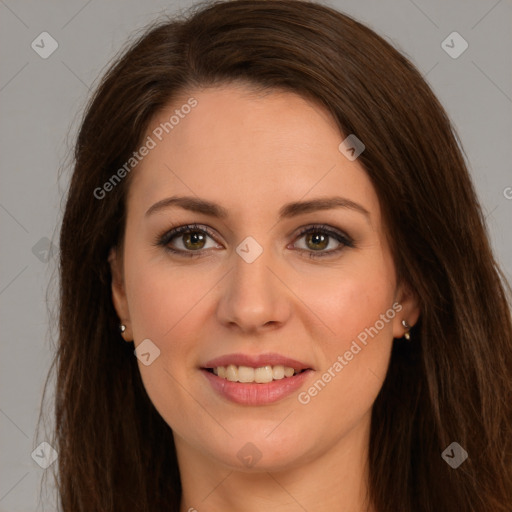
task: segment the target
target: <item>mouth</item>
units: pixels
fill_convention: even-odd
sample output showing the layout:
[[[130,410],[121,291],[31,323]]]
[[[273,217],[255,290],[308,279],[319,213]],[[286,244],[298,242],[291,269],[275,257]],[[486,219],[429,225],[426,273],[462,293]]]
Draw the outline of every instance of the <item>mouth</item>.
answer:
[[[310,368],[296,368],[286,365],[264,365],[260,364],[256,367],[232,364],[206,367],[200,369],[213,391],[223,398],[233,403],[252,406],[262,406],[272,404],[292,395],[307,383],[308,379],[315,372]]]
[[[253,355],[245,354],[231,354],[215,358],[205,363],[200,369],[211,375],[217,382],[234,383],[268,385],[276,386],[279,380],[283,384],[296,381],[299,376],[314,369],[310,364],[278,354],[272,353],[266,354]]]
[[[307,368],[297,369],[289,366],[281,365],[268,365],[260,366],[255,368],[250,366],[230,364],[226,366],[219,366],[208,368],[203,368],[204,370],[230,382],[251,383],[265,384],[270,382],[290,378],[311,369]]]

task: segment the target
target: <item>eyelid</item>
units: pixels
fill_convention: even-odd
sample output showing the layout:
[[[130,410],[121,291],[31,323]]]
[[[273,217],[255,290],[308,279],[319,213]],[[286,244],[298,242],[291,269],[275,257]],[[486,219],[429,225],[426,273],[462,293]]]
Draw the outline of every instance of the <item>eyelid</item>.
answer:
[[[186,233],[197,231],[203,232],[217,243],[216,235],[212,229],[205,225],[194,223],[189,224],[179,225],[168,228],[162,233],[157,235],[154,241],[154,245],[159,246],[163,246],[172,252],[174,252],[168,246],[172,239]],[[175,252],[182,253],[198,254],[199,252],[203,252],[206,250],[196,251],[185,251],[176,249]]]
[[[304,249],[298,249],[299,251],[308,253],[311,258],[319,257],[328,257],[332,255],[335,255],[342,251],[345,247],[354,248],[356,247],[355,243],[352,237],[340,229],[329,225],[315,223],[317,224],[310,224],[299,228],[299,232],[295,235],[293,244],[305,235],[311,232],[320,232],[328,235],[328,237],[333,238],[342,246],[328,251],[316,251]]]
[[[326,257],[338,253],[346,247],[355,248],[354,240],[350,236],[340,229],[330,225],[314,223],[301,226],[295,234],[292,244],[293,246],[298,239],[311,232],[321,232],[334,239],[342,246],[328,251],[316,251],[305,249],[294,249],[299,251],[308,253],[311,258],[320,257]],[[191,223],[168,228],[161,234],[157,235],[154,242],[154,246],[162,246],[169,252],[187,257],[198,257],[210,251],[213,248],[204,249],[200,249],[196,251],[188,251],[181,249],[174,249],[168,246],[171,240],[183,234],[196,231],[203,232],[218,244],[214,230],[208,226],[196,223]]]

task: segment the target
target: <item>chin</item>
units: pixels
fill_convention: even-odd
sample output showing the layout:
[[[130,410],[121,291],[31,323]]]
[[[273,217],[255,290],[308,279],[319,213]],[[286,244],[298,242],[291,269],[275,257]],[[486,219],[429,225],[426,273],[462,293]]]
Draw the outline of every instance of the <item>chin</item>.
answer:
[[[312,443],[312,437],[304,435],[299,435],[296,429],[292,431],[279,427],[269,435],[262,430],[261,426],[254,425],[254,427],[236,432],[231,430],[233,437],[214,445],[203,446],[203,451],[209,453],[210,457],[216,460],[230,470],[252,473],[278,471],[300,466],[308,459],[308,444]],[[307,433],[307,428],[302,431]]]

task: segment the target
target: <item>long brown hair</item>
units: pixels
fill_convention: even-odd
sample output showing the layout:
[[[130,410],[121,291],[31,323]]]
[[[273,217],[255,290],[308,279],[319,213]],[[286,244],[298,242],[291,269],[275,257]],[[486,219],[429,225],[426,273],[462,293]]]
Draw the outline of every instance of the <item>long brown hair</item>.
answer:
[[[262,90],[286,89],[320,103],[333,115],[343,136],[354,133],[367,147],[358,160],[368,174],[378,194],[399,279],[409,285],[419,299],[421,314],[410,343],[394,343],[389,372],[373,407],[370,446],[370,498],[377,512],[437,512],[451,510],[470,512],[510,512],[512,504],[512,334],[508,286],[492,254],[483,217],[456,134],[445,111],[414,66],[381,37],[357,21],[326,6],[299,0],[237,0],[200,3],[182,17],[157,21],[125,49],[106,73],[86,110],[75,148],[75,161],[60,236],[60,331],[56,357],[55,436],[52,444],[58,451],[57,485],[63,512],[179,511],[181,490],[172,432],[152,404],[145,391],[131,345],[121,339],[111,296],[111,274],[107,259],[110,248],[123,242],[127,190],[136,169],[100,200],[93,194],[126,162],[141,143],[151,118],[163,107],[189,89],[239,81]],[[440,455],[453,442],[458,442],[470,457],[455,470]]]

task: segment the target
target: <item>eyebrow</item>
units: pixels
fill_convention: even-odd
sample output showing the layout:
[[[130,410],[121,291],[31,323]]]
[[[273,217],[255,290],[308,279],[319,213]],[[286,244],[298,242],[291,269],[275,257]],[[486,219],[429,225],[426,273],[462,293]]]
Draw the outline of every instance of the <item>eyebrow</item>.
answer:
[[[307,201],[298,201],[285,204],[279,211],[279,220],[281,220],[312,212],[337,208],[346,208],[360,213],[364,215],[370,220],[370,212],[360,204],[343,197],[334,196],[330,197],[320,198]],[[188,196],[173,196],[159,201],[151,206],[145,213],[146,217],[157,212],[170,207],[177,206],[187,210],[203,214],[221,219],[226,219],[229,215],[228,210],[216,203],[196,197]]]

